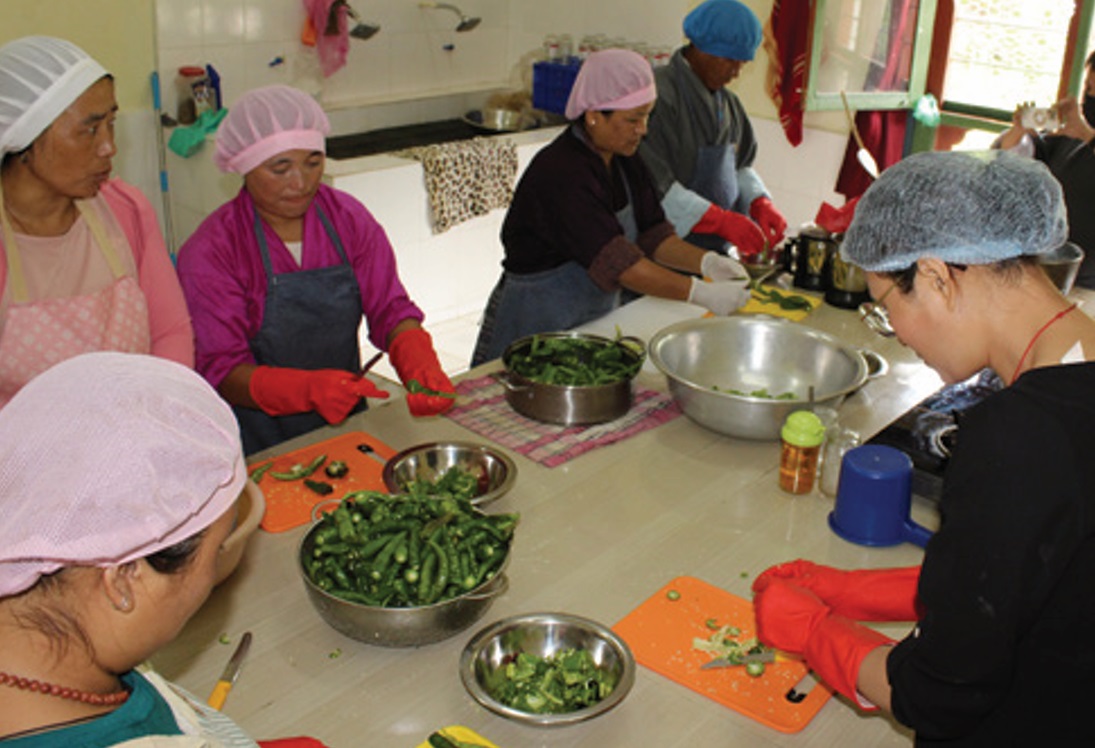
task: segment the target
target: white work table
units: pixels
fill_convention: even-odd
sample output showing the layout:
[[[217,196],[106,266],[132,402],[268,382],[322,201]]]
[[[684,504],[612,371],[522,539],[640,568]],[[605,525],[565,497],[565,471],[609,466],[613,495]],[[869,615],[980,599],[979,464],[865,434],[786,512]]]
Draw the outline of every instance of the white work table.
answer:
[[[676,575],[694,576],[748,599],[752,578],[772,564],[800,557],[842,567],[876,567],[917,564],[923,552],[911,544],[875,549],[850,544],[833,534],[826,521],[833,503],[816,492],[794,497],[777,488],[778,443],[738,440],[710,432],[683,417],[550,469],[515,454],[519,477],[513,489],[486,511],[521,512],[508,571],[509,588],[475,625],[448,640],[416,649],[385,649],[347,639],[325,624],[309,603],[297,569],[296,552],[304,527],[277,534],[258,531],[236,573],[214,593],[176,641],[152,660],[164,675],[203,697],[208,694],[233,649],[218,642],[223,633],[234,643],[244,631],[252,631],[255,641],[224,711],[258,739],[309,734],[333,747],[414,748],[434,729],[455,724],[468,726],[501,747],[552,746],[603,748],[614,746],[909,746],[912,734],[885,716],[860,714],[842,699],[831,699],[800,733],[782,734],[641,667],[632,691],[618,708],[594,720],[565,728],[539,729],[504,720],[476,704],[463,689],[457,668],[460,652],[476,630],[500,618],[525,612],[556,611],[582,615],[612,626]],[[888,359],[890,370],[850,397],[841,408],[841,420],[868,438],[940,386],[940,379],[895,340],[877,337],[851,312],[822,305],[802,323],[830,332],[851,345],[871,348]],[[273,455],[350,430],[365,431],[397,449],[436,439],[486,441],[446,418],[412,419],[399,396],[335,428],[321,429],[268,452]],[[697,307],[643,298],[584,329],[649,338],[660,326],[699,314]],[[914,500],[914,520],[937,527],[935,506]],[[647,367],[637,382],[664,391],[665,379]],[[474,376],[501,366],[493,361],[468,374]],[[908,626],[883,629],[900,637]]]

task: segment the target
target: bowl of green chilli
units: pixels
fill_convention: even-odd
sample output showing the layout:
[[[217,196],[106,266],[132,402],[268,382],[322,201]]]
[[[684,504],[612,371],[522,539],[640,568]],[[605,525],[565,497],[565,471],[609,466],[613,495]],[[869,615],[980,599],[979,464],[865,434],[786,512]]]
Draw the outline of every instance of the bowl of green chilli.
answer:
[[[520,338],[509,345],[502,354],[504,370],[494,375],[504,386],[507,403],[518,413],[533,420],[562,425],[589,425],[611,421],[626,414],[632,405],[634,379],[641,369],[646,357],[645,344],[638,338],[626,336],[613,339],[589,333],[573,332],[546,332]]]
[[[469,695],[482,706],[499,715],[521,723],[538,726],[564,726],[595,718],[618,706],[633,687],[636,669],[635,659],[626,643],[608,627],[587,618],[561,613],[532,613],[505,618],[487,626],[475,634],[465,647],[460,658],[460,677]]]
[[[516,480],[517,470],[515,463],[505,452],[492,446],[466,441],[439,441],[419,444],[406,448],[388,460],[383,468],[382,479],[391,493],[403,493],[416,490],[430,490],[435,487],[450,490],[465,497],[475,506],[480,508],[500,498],[512,488]]]
[[[389,647],[421,646],[449,638],[481,618],[496,598],[508,590],[506,571],[518,514],[484,514],[465,497],[451,494],[439,479],[437,488],[412,487],[409,493],[390,494],[360,490],[332,503],[335,509],[321,514],[299,544],[298,563],[308,598],[322,619],[342,634],[362,642]]]

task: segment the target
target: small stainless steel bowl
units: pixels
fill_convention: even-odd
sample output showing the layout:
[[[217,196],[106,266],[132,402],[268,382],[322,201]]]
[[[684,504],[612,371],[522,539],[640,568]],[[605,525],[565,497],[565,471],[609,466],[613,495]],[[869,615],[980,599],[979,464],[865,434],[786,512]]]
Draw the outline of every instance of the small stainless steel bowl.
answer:
[[[586,618],[562,613],[531,613],[502,619],[477,632],[463,650],[460,660],[460,675],[466,690],[479,704],[501,716],[526,724],[538,726],[564,726],[594,718],[612,709],[622,702],[634,684],[636,662],[626,643],[606,626]],[[494,673],[521,652],[545,657],[573,648],[588,651],[600,669],[615,679],[613,691],[597,704],[574,712],[562,714],[534,714],[514,709],[495,699],[488,687]]]
[[[390,492],[402,493],[417,479],[437,482],[450,468],[457,468],[475,475],[478,480],[478,493],[470,502],[480,508],[498,499],[511,489],[516,480],[517,469],[513,460],[501,450],[474,442],[448,441],[423,443],[403,450],[387,461],[382,472],[383,481]]]

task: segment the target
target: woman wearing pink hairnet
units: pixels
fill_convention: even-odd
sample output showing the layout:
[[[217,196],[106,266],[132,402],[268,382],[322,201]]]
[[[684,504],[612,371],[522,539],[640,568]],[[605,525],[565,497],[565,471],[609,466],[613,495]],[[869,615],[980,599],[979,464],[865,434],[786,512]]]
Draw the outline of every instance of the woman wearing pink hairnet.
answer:
[[[365,403],[364,398],[388,396],[360,375],[358,328],[364,314],[371,342],[387,355],[408,390],[407,402],[413,416],[436,415],[452,406],[453,386],[441,368],[428,333],[420,326],[424,314],[409,298],[398,277],[394,253],[382,227],[356,198],[320,183],[325,163],[325,136],[330,127],[324,111],[311,96],[294,88],[278,85],[251,90],[234,105],[218,130],[215,161],[221,170],[242,174],[245,182],[237,197],[210,215],[179,250],[178,270],[195,329],[197,368],[233,406],[241,426],[245,452],[249,454],[329,423],[339,423]]]
[[[749,300],[745,271],[736,261],[680,240],[662,211],[652,177],[637,152],[656,98],[653,74],[648,61],[632,51],[614,49],[593,53],[581,66],[565,110],[571,126],[536,155],[519,182],[501,232],[505,251],[503,274],[490,297],[472,361],[473,365],[500,356],[512,341],[534,333],[569,329],[597,318],[620,305],[620,290],[696,303],[719,315],[729,315]],[[688,274],[707,276],[709,283]]]
[[[198,375],[182,365],[151,356],[99,351],[74,357],[35,377],[0,413],[0,592],[0,743],[20,748],[59,746],[255,746],[229,718],[139,665],[174,638],[209,595],[214,584],[219,548],[234,526],[236,502],[248,476],[232,411]],[[64,464],[53,470],[42,468],[43,455],[64,455]]]
[[[0,283],[0,407],[34,376],[62,360],[79,353],[100,350],[150,353],[193,366],[192,332],[183,295],[162,238],[154,210],[140,192],[109,175],[115,148],[114,121],[117,109],[112,76],[82,50],[62,39],[31,35],[0,46]]]

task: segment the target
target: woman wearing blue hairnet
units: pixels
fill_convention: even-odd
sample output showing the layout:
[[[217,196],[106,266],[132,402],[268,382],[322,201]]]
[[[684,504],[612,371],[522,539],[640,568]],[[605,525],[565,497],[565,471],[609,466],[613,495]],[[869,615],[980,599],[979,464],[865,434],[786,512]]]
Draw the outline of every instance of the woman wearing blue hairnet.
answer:
[[[948,463],[941,500],[942,525],[926,546],[922,567],[905,569],[842,571],[801,560],[775,566],[762,574],[753,585],[760,640],[802,657],[825,681],[866,710],[885,708],[916,732],[917,745],[978,746],[1027,745],[1077,745],[1091,730],[1087,713],[1095,691],[1095,459],[1095,322],[1061,294],[1038,265],[1037,256],[1060,245],[1068,231],[1061,189],[1043,164],[1005,152],[982,154],[934,152],[914,155],[888,169],[863,196],[842,246],[844,258],[866,269],[870,290],[897,336],[948,382],[959,382],[990,366],[1009,386],[964,413],[957,445]],[[898,643],[863,625],[861,621],[915,621],[913,631]]]

